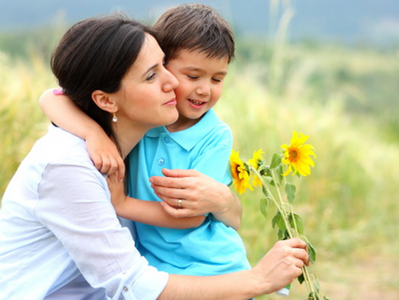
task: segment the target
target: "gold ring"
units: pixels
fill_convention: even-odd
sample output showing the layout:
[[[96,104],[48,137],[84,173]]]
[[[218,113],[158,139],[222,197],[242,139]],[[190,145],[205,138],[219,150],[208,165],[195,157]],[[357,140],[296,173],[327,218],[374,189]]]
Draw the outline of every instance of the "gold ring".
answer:
[[[184,200],[179,199],[177,202],[177,205],[180,209],[182,206],[182,201]]]

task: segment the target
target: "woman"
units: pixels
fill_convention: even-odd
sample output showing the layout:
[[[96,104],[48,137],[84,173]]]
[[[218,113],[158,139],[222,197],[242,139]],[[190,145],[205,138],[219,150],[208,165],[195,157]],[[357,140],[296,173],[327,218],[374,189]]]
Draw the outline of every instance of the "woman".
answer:
[[[301,274],[301,268],[308,260],[304,242],[295,239],[277,243],[254,269],[212,277],[195,277],[165,274],[151,267],[138,253],[128,230],[120,226],[111,203],[106,179],[93,165],[86,150],[85,141],[54,126],[50,126],[48,134],[37,142],[17,171],[4,195],[0,217],[0,299],[186,299],[246,299],[280,289]],[[87,19],[76,24],[63,36],[52,58],[52,69],[64,91],[85,113],[92,117],[115,142],[124,158],[149,129],[174,122],[177,117],[176,102],[173,90],[178,84],[176,80],[163,66],[164,55],[151,32],[144,26],[119,15],[113,15],[108,17]]]

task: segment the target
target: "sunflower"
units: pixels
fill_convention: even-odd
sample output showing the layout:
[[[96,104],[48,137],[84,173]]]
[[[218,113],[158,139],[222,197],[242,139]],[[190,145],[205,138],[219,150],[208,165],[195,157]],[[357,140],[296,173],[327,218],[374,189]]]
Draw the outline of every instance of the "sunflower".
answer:
[[[246,167],[244,163],[240,158],[239,156],[239,152],[235,152],[233,149],[231,155],[230,159],[230,163],[231,171],[233,179],[233,185],[236,189],[239,194],[243,194],[248,187],[250,190],[254,190],[253,189],[249,182],[250,178],[249,174]]]
[[[290,145],[285,144],[280,147],[285,150],[283,154],[283,163],[288,165],[288,170],[282,175],[285,176],[292,172],[294,176],[294,174],[298,173],[303,176],[310,175],[310,166],[314,167],[314,163],[310,156],[316,157],[315,153],[313,152],[314,148],[311,144],[304,144],[309,136],[304,135],[300,133],[293,131],[293,136],[292,136]]]
[[[253,158],[248,161],[248,164],[252,166],[255,170],[258,170],[259,166],[263,164],[263,159],[262,155],[264,154],[263,150],[259,149],[260,150],[255,151],[253,155]],[[259,186],[262,186],[262,182],[259,178],[258,176],[255,176],[253,181],[252,184],[255,188]]]

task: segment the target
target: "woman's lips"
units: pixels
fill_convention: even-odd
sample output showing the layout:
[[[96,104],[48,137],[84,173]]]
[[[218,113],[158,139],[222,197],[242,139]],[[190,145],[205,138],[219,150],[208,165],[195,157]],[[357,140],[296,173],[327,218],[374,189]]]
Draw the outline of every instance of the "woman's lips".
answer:
[[[173,99],[163,104],[165,105],[172,106],[176,106],[177,105],[177,101],[176,98]]]

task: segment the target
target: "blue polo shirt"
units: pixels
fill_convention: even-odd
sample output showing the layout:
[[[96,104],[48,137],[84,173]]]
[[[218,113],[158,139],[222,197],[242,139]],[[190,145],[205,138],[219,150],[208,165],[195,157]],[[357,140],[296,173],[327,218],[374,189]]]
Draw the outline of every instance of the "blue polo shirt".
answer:
[[[149,176],[162,176],[161,168],[178,169],[195,169],[227,185],[231,183],[231,175],[229,167],[229,159],[232,147],[232,134],[230,128],[210,109],[197,124],[183,131],[169,133],[165,127],[161,127],[150,130],[130,155],[129,161],[130,167],[129,186],[130,196],[140,199],[152,201],[161,201],[153,192],[149,182]],[[163,271],[173,274],[198,275],[214,275],[246,269],[250,268],[243,242],[238,233],[232,228],[227,226],[213,218],[212,214],[208,214],[202,225],[196,228],[181,230],[151,226],[136,222],[136,226],[138,237],[138,248],[142,255],[146,257],[150,264]]]

